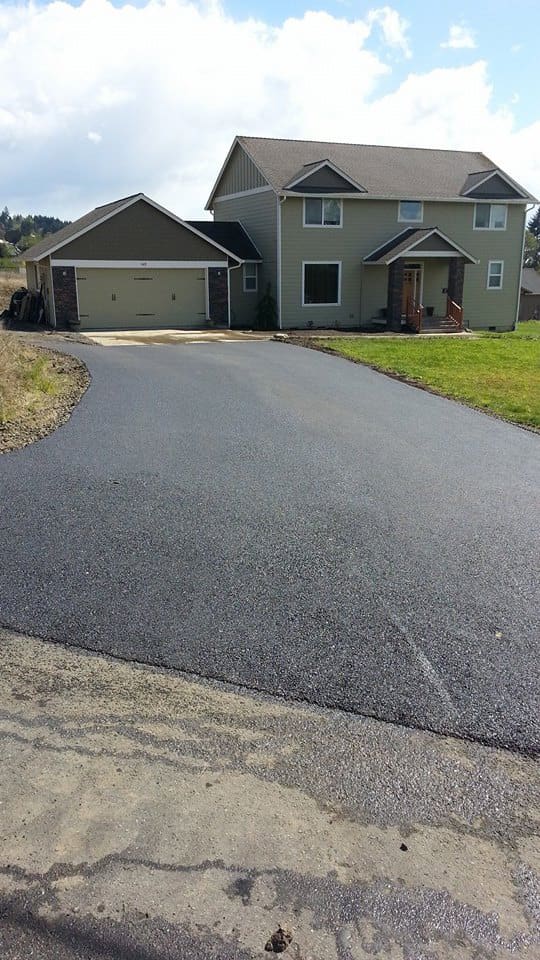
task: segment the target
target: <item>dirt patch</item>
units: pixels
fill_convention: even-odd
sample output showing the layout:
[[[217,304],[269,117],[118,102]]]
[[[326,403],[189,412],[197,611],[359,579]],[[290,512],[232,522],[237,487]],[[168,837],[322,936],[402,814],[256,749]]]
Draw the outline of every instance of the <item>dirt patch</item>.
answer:
[[[0,453],[7,452],[27,445],[46,436],[69,418],[72,410],[87,389],[90,379],[87,369],[80,359],[26,343],[16,334],[0,331]]]

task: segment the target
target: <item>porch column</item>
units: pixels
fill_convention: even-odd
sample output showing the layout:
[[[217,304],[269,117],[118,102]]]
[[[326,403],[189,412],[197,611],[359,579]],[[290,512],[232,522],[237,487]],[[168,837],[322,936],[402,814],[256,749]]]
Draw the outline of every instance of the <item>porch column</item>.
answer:
[[[391,263],[388,268],[388,293],[387,304],[388,328],[393,331],[397,332],[401,332],[402,296],[403,284],[404,262],[401,258]]]
[[[460,306],[462,305],[463,299],[464,274],[465,262],[465,258],[461,257],[450,258],[449,266],[448,285],[448,297]]]

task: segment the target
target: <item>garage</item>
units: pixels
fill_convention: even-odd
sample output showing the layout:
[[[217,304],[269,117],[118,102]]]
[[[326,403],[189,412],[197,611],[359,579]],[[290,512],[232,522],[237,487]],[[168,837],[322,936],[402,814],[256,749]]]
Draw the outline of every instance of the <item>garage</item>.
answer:
[[[29,249],[25,255],[28,287],[43,295],[47,323],[54,327],[87,330],[164,328],[199,329],[207,324],[230,326],[229,273],[246,262],[260,262],[260,255],[240,224],[184,221],[143,194],[137,194],[96,208]]]
[[[154,328],[165,327],[200,328],[205,322],[207,315],[206,274],[204,268],[185,269],[137,270],[76,267],[76,274],[80,326],[81,330]]]

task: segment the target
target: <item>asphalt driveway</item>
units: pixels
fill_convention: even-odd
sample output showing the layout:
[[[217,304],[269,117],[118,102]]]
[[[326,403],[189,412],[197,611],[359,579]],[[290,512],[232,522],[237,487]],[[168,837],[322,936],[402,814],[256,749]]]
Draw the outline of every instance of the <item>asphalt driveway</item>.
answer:
[[[69,348],[88,363],[93,383],[69,422],[44,441],[0,458],[0,623],[7,627],[136,660],[164,665],[300,699],[535,752],[540,741],[538,560],[540,536],[540,439],[532,434],[342,360],[284,344],[249,342],[105,349],[79,345]]]

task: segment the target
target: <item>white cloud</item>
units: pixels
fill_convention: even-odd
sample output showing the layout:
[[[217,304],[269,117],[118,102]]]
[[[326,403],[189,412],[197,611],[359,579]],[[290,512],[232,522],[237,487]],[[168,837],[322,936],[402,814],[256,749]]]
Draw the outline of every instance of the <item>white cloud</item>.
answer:
[[[385,43],[390,47],[399,50],[405,57],[410,58],[412,54],[407,36],[409,24],[397,11],[387,6],[370,11],[367,13],[367,22],[370,26],[374,23],[378,24],[382,32]]]
[[[448,39],[440,44],[441,48],[464,49],[474,49],[477,45],[472,32],[469,28],[462,24],[455,24],[450,26]]]
[[[3,79],[0,112],[0,203],[18,211],[38,210],[63,217],[76,217],[94,205],[142,190],[183,217],[199,217],[216,175],[235,133],[272,136],[388,143],[483,150],[533,191],[540,194],[539,122],[517,130],[511,110],[493,108],[487,64],[480,61],[469,66],[412,73],[384,97],[378,94],[380,80],[391,81],[390,67],[373,49],[373,27],[380,27],[387,46],[397,50],[405,29],[403,22],[391,33],[392,18],[376,10],[356,21],[313,11],[275,26],[254,19],[234,20],[214,1],[198,6],[185,0],[151,0],[144,6],[114,6],[107,0],[84,0],[78,8],[59,0],[46,5],[0,5],[0,75]]]

